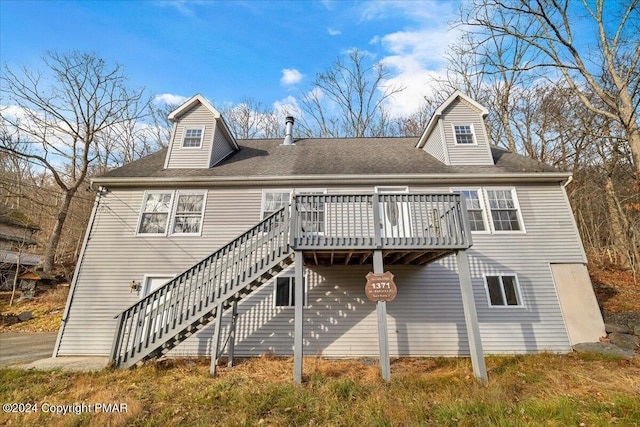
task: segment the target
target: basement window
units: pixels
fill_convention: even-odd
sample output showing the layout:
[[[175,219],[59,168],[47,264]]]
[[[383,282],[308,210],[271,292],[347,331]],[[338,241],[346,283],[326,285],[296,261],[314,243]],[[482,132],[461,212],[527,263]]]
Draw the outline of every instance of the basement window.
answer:
[[[517,278],[515,275],[501,275],[493,276],[487,275],[485,278],[486,285],[490,306],[521,306],[521,299],[519,293],[519,288]]]
[[[295,307],[295,277],[287,275],[288,276],[280,276],[276,278],[275,285],[275,307]],[[304,283],[303,285],[303,302],[305,299],[306,295],[304,295]]]

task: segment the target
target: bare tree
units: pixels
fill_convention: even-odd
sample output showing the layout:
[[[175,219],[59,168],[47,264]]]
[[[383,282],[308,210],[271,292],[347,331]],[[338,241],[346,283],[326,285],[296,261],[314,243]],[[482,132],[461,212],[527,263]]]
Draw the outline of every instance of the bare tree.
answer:
[[[390,119],[384,103],[404,88],[384,85],[390,75],[382,63],[369,64],[369,59],[365,53],[354,49],[350,51],[346,62],[339,58],[333,66],[324,72],[317,74],[314,84],[314,89],[301,98],[301,107],[308,116],[304,118],[305,126],[321,137],[359,137],[384,135],[389,131]]]
[[[174,103],[152,103],[149,104],[149,110],[152,122],[151,133],[154,139],[153,144],[158,147],[167,147],[170,141],[173,124],[168,118],[170,113],[179,107],[179,105]]]
[[[631,150],[636,173],[640,173],[640,124],[638,120],[638,109],[640,102],[640,33],[639,29],[640,13],[639,0],[626,0],[622,2],[610,2],[605,7],[605,0],[598,0],[594,2],[561,0],[474,0],[463,13],[462,22],[472,27],[473,36],[477,39],[518,40],[528,52],[524,59],[510,68],[515,71],[548,70],[551,79],[557,76],[562,79],[588,109],[619,124]],[[579,33],[591,30],[596,34],[597,46],[577,41]]]
[[[269,138],[282,137],[284,129],[284,117],[280,118],[274,110],[269,108],[259,101],[252,98],[243,98],[241,102],[225,109],[221,111],[231,131],[237,139]]]
[[[48,272],[53,268],[56,252],[73,198],[86,179],[91,165],[98,159],[100,137],[111,128],[141,117],[146,110],[142,91],[131,91],[126,85],[126,79],[119,65],[111,66],[93,53],[73,51],[69,53],[48,52],[43,58],[46,73],[34,70],[25,66],[15,69],[5,65],[0,88],[5,104],[9,107],[0,111],[0,120],[10,128],[18,129],[22,138],[18,147],[4,147],[11,154],[36,163],[47,171],[61,191],[63,199],[57,210],[55,225],[45,251],[43,269]],[[29,149],[37,146],[37,151]]]

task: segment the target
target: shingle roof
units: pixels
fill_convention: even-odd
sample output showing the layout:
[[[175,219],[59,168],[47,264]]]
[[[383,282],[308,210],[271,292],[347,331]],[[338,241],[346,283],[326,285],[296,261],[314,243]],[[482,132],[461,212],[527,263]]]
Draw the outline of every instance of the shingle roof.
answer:
[[[212,168],[176,169],[164,169],[166,148],[157,152],[105,174],[103,178],[137,178],[212,177],[244,177],[320,175],[385,175],[438,174],[481,174],[539,172],[559,172],[557,169],[534,160],[496,147],[491,147],[495,165],[489,166],[449,166],[442,163],[423,150],[416,148],[416,138],[357,138],[315,139],[297,139],[294,146],[282,146],[282,139],[237,140],[241,149]]]

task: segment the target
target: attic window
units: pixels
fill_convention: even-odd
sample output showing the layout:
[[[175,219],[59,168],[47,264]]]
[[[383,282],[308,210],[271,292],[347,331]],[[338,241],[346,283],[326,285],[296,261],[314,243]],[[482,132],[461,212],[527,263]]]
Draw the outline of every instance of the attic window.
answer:
[[[475,144],[473,131],[473,127],[469,125],[454,125],[454,129],[455,133],[456,141],[457,144]]]
[[[185,135],[182,146],[184,148],[200,148],[202,143],[202,139],[203,129],[185,129]]]

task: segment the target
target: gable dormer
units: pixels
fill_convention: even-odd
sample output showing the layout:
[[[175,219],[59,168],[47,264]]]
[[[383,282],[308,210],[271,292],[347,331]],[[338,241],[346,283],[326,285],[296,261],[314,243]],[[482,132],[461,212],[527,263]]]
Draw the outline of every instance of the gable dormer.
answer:
[[[442,162],[448,165],[494,165],[484,120],[489,111],[483,106],[459,91],[456,91],[435,111],[418,143],[417,147],[421,148]]]
[[[220,113],[200,94],[196,94],[167,116],[173,122],[173,128],[165,162],[165,168],[210,168],[239,148],[234,138]]]

